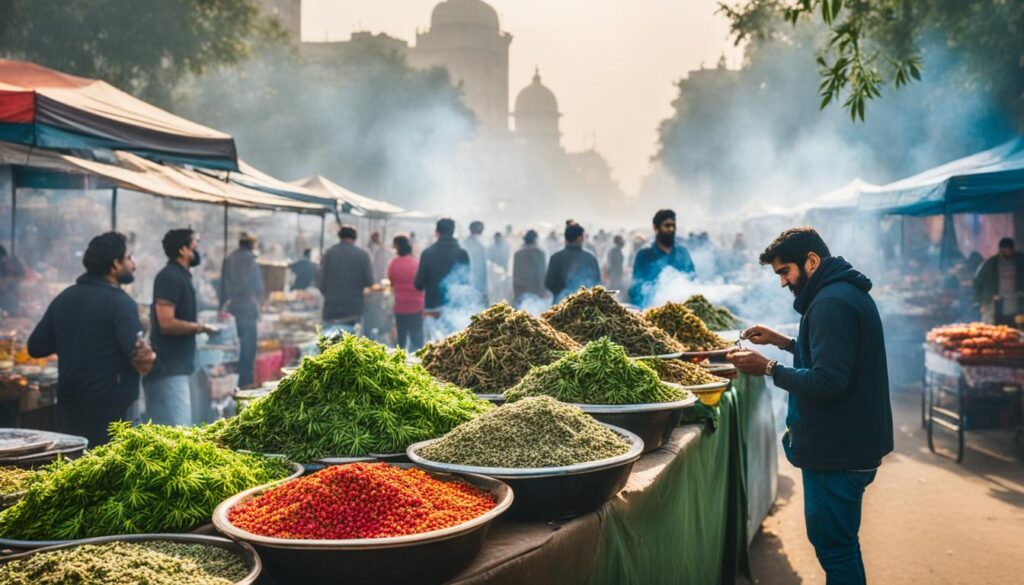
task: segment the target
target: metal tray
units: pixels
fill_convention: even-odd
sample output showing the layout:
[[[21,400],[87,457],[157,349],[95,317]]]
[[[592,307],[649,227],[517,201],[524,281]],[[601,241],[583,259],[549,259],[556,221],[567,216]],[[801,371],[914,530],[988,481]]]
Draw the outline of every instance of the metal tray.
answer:
[[[244,578],[236,582],[235,585],[251,585],[256,582],[262,571],[263,565],[259,556],[251,546],[243,542],[237,542],[219,537],[194,534],[142,534],[138,535],[121,535],[83,539],[45,547],[22,553],[0,558],[0,565],[13,561],[52,551],[72,548],[83,545],[96,545],[114,542],[136,542],[166,541],[193,544],[202,544],[219,547],[235,553],[242,557],[249,572]]]
[[[79,455],[88,445],[88,440],[84,437],[31,429],[0,428],[0,444],[6,441],[13,443],[28,443],[49,442],[53,443],[47,450],[32,452],[18,455],[0,456],[0,465],[13,465],[21,467],[32,467],[47,463],[62,455],[68,458],[73,458]]]
[[[504,394],[492,394],[476,393],[475,396],[481,399],[486,400],[490,402],[496,406],[500,406],[506,402]]]
[[[624,405],[603,405],[581,404],[576,405],[602,423],[622,428],[636,434],[643,440],[645,453],[655,450],[661,447],[681,421],[684,409],[697,403],[698,397],[693,393],[682,401],[662,403],[651,403]]]
[[[443,481],[460,479],[492,493],[496,501],[495,508],[461,525],[414,535],[373,539],[319,540],[284,539],[256,535],[232,526],[227,517],[228,510],[283,482],[244,491],[221,503],[214,512],[213,521],[218,530],[231,538],[252,545],[262,558],[269,574],[279,583],[332,583],[339,582],[367,584],[416,583],[442,583],[461,571],[480,551],[492,522],[513,504],[513,492],[505,482],[479,475],[426,471],[432,476]],[[395,464],[399,467],[408,468],[413,464]]]

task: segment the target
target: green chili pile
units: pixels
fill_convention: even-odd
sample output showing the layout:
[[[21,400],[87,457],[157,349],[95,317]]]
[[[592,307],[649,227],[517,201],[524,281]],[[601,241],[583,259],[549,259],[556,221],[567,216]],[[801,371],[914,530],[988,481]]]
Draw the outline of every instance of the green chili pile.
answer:
[[[284,461],[230,451],[198,438],[196,431],[148,424],[136,427],[120,421],[111,425],[112,442],[88,451],[81,457],[71,461],[60,459],[45,467],[43,473],[29,482],[25,496],[10,508],[0,513],[0,537],[21,540],[62,540],[121,534],[175,532],[189,530],[209,521],[215,507],[223,500],[241,491],[288,476],[292,471]]]
[[[708,370],[698,365],[678,359],[671,360],[644,360],[644,363],[652,367],[663,381],[669,382],[685,386],[695,386],[725,381],[724,379],[711,374]]]
[[[568,354],[552,364],[535,368],[518,384],[505,392],[506,399],[511,402],[528,396],[549,395],[563,402],[583,404],[632,404],[679,401],[685,398],[686,394],[684,390],[662,383],[656,371],[644,361],[630,359],[623,348],[605,337],[586,345],[581,351]]]
[[[231,585],[246,577],[249,572],[243,559],[229,550],[204,544],[181,543],[168,541],[118,542],[81,546],[36,554],[0,565],[0,582],[9,585],[56,585],[79,584],[132,585],[143,583],[150,585]]]
[[[34,471],[13,467],[0,467],[0,496],[16,493],[24,490],[28,481],[35,473]]]
[[[474,396],[469,390],[435,380],[423,367],[407,365],[404,352],[389,353],[385,346],[363,337],[346,335],[318,356],[306,358],[295,372],[281,380],[274,392],[253,402],[245,411],[227,421],[212,434],[216,440],[232,448],[268,453],[281,453],[298,462],[309,462],[325,457],[363,456],[373,453],[402,453],[409,444],[442,435],[459,424],[493,408],[491,404]]]
[[[625,348],[629,355],[638,356],[659,355],[684,351],[685,347],[665,332],[652,325],[639,314],[630,312],[602,287],[595,287],[588,289],[581,289],[544,313],[542,317],[555,328],[567,334],[581,344],[607,337]]]
[[[731,344],[710,330],[699,317],[684,305],[679,303],[668,302],[663,306],[649,309],[644,313],[644,317],[655,326],[665,331],[682,344],[690,351],[705,351],[723,349]]]
[[[467,328],[441,341],[429,344],[417,353],[426,369],[437,378],[482,393],[499,393],[512,386],[526,375],[531,367],[549,364],[568,351],[578,350],[581,346],[567,335],[556,330],[545,322],[502,302],[473,316]]]
[[[629,451],[629,443],[617,434],[599,423],[576,406],[565,404],[546,396],[538,396],[503,405],[494,411],[461,425],[441,438],[419,450],[418,455],[433,461],[455,464],[488,467],[521,468],[559,467],[614,457]]]
[[[682,303],[689,309],[697,315],[711,331],[725,331],[738,329],[742,328],[744,324],[742,320],[726,308],[717,306],[713,304],[702,295],[694,295]]]

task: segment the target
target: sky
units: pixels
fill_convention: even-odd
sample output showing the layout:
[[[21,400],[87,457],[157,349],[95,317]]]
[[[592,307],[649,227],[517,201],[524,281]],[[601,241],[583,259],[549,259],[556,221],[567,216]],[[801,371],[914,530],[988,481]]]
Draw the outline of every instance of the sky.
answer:
[[[539,66],[542,80],[557,96],[561,116],[562,145],[571,152],[594,146],[609,160],[616,178],[628,195],[636,193],[656,151],[657,125],[672,113],[671,102],[677,94],[674,82],[702,65],[713,67],[724,52],[729,68],[738,68],[742,54],[728,38],[728,21],[716,12],[718,0],[488,0],[499,14],[502,30],[513,34],[510,50],[510,108],[520,90],[531,82],[535,66]],[[416,29],[429,29],[430,15],[437,0],[303,0],[302,35],[306,41],[346,40],[353,31],[383,32],[414,44]]]

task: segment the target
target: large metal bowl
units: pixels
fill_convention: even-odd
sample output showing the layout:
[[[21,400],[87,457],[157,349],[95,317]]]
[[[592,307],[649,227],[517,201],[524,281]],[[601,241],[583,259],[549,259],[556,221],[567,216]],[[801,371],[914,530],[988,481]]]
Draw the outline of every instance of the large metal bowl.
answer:
[[[433,439],[412,444],[407,451],[411,460],[420,467],[436,471],[479,474],[500,479],[511,486],[517,496],[508,515],[521,520],[554,520],[574,517],[598,508],[623,488],[631,472],[634,462],[642,456],[644,445],[642,439],[630,431],[605,424],[630,443],[630,448],[625,454],[601,460],[560,467],[536,468],[496,468],[450,464],[428,460],[418,454],[419,450],[437,440]]]
[[[0,457],[0,465],[7,466],[14,466],[31,469],[50,463],[59,456],[70,459],[74,459],[81,455],[88,445],[88,440],[84,437],[31,429],[1,428],[0,433],[0,444],[5,437],[12,442],[25,443],[23,442],[51,443],[47,449],[43,450]]]
[[[603,423],[625,429],[637,435],[644,441],[644,454],[661,447],[681,421],[684,409],[693,405],[698,399],[694,393],[682,400],[672,402],[617,405],[575,404],[581,409]]]
[[[228,510],[283,482],[248,490],[222,502],[214,512],[213,521],[218,530],[233,539],[248,543],[258,551],[270,575],[279,583],[351,583],[355,584],[442,583],[461,571],[480,551],[492,522],[512,505],[513,490],[502,481],[474,474],[427,471],[433,478],[445,481],[460,479],[491,493],[496,499],[496,507],[480,516],[460,525],[419,534],[387,538],[336,540],[305,540],[268,537],[253,534],[235,527],[228,519]],[[409,468],[413,464],[394,464],[398,467]]]
[[[52,551],[68,549],[83,545],[97,545],[115,542],[130,542],[137,543],[142,542],[165,541],[189,544],[201,544],[222,548],[241,556],[249,572],[244,578],[236,582],[235,585],[249,585],[254,584],[262,571],[262,562],[255,550],[249,545],[243,542],[238,542],[215,536],[209,536],[193,534],[141,534],[139,535],[122,535],[92,538],[73,541],[0,558],[0,565]]]

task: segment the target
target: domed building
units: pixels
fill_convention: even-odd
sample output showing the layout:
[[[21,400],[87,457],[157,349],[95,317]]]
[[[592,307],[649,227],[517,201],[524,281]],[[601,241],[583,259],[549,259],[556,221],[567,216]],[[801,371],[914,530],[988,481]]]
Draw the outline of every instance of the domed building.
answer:
[[[558,110],[557,99],[552,91],[543,84],[537,67],[531,84],[522,89],[518,95],[515,104],[514,118],[515,122],[515,134],[521,141],[533,148],[561,150],[560,140],[559,119],[561,115]]]

